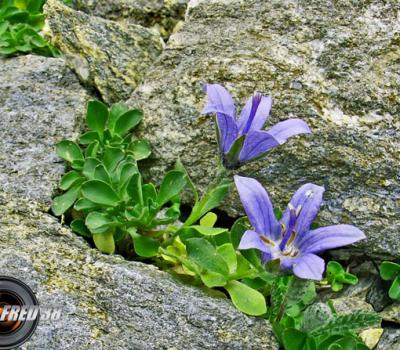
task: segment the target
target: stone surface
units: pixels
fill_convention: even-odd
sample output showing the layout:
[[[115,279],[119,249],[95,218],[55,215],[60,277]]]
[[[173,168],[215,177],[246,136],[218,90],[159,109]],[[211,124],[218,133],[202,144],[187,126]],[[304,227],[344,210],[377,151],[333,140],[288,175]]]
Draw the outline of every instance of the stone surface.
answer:
[[[0,59],[0,190],[14,194],[37,201],[46,206],[50,205],[53,192],[56,188],[61,174],[65,173],[65,164],[58,159],[54,152],[54,144],[64,138],[74,138],[78,136],[81,125],[79,116],[84,113],[89,96],[85,90],[81,87],[77,78],[66,65],[64,59],[48,58],[28,55],[10,59]]]
[[[108,19],[139,24],[143,26],[157,29],[164,38],[167,39],[179,21],[183,20],[188,0],[99,0],[75,0],[73,3],[74,8],[93,15]]]
[[[119,23],[86,14],[72,9],[64,5],[58,0],[48,0],[44,9],[47,21],[47,27],[45,34],[66,56],[70,64],[84,83],[95,88],[108,103],[126,99],[141,80],[147,69],[160,54],[163,48],[163,41],[157,32],[135,24]]]
[[[124,349],[258,349],[278,350],[278,346],[272,334],[271,328],[265,320],[247,317],[236,310],[228,299],[213,297],[196,288],[185,285],[153,266],[127,261],[118,256],[106,256],[89,247],[87,243],[59,223],[56,218],[37,210],[34,203],[0,192],[0,244],[3,250],[0,258],[1,274],[16,277],[26,282],[36,294],[41,306],[57,306],[62,308],[61,320],[55,321],[41,321],[32,339],[23,346],[24,350],[95,349],[119,350]]]
[[[400,257],[400,243],[398,235],[400,227],[400,182],[399,171],[400,121],[398,117],[400,110],[400,58],[399,44],[400,40],[399,5],[397,1],[345,1],[331,2],[286,0],[282,1],[191,0],[188,7],[187,19],[181,31],[171,36],[167,48],[148,73],[145,80],[130,98],[130,105],[140,105],[144,110],[145,116],[141,131],[154,145],[154,162],[149,172],[153,178],[160,179],[164,171],[180,156],[198,185],[204,189],[216,174],[216,144],[212,118],[199,116],[206,99],[201,88],[203,82],[218,82],[227,86],[242,107],[247,97],[256,90],[273,95],[274,105],[268,126],[291,117],[300,117],[307,121],[314,134],[296,138],[270,153],[266,159],[242,168],[239,172],[243,175],[254,176],[267,187],[276,205],[284,206],[294,191],[306,181],[326,186],[326,203],[319,217],[320,224],[353,223],[366,232],[368,240],[359,244],[367,254],[386,253]],[[234,191],[224,206],[233,215],[238,215],[242,210]]]
[[[398,350],[400,347],[400,329],[396,328],[386,328],[376,348],[376,350]]]

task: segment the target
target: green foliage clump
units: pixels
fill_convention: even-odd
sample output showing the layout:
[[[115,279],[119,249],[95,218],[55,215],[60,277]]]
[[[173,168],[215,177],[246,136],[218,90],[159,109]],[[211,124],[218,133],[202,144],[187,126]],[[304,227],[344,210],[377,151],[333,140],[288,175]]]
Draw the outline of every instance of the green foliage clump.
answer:
[[[395,262],[383,261],[380,267],[380,275],[383,280],[389,281],[393,281],[389,290],[389,297],[392,299],[399,301],[400,299],[400,264],[394,263]]]
[[[39,33],[44,27],[44,16],[42,11],[45,0],[0,0],[0,54],[8,56],[14,55],[18,53],[33,53],[45,56],[59,56],[59,51],[45,40]]]
[[[286,350],[343,350],[348,349],[363,350],[367,350],[368,348],[357,335],[358,330],[376,325],[380,323],[380,318],[376,313],[356,312],[343,315],[337,315],[334,310],[327,305],[322,303],[315,303],[315,299],[316,295],[314,282],[300,279],[294,276],[286,276],[277,279],[271,291],[271,306],[269,310],[268,317],[280,342]]]
[[[354,285],[358,283],[358,278],[354,275],[345,271],[341,264],[335,261],[331,261],[327,263],[326,276],[326,280],[331,286],[332,291],[337,292],[343,289],[344,284]]]
[[[255,249],[237,250],[243,235],[251,227],[246,217],[236,220],[230,229],[218,227],[218,216],[212,211],[222,203],[232,184],[225,176],[225,170],[221,168],[216,182],[201,196],[182,163],[178,160],[174,168],[165,175],[159,186],[143,181],[138,162],[149,157],[152,151],[147,141],[136,138],[131,132],[142,120],[142,112],[119,103],[113,105],[109,108],[99,101],[91,101],[88,105],[86,120],[89,130],[80,137],[79,142],[64,140],[56,145],[57,154],[69,163],[70,169],[61,179],[59,187],[64,193],[54,198],[52,209],[57,216],[67,214],[72,217],[71,228],[78,234],[91,238],[98,249],[105,253],[113,253],[119,248],[124,249],[128,241],[137,257],[147,258],[164,269],[179,275],[194,284],[221,290],[230,298],[237,309],[249,315],[262,317],[269,320],[280,343],[287,350],[343,350],[348,349],[363,350],[367,349],[356,333],[361,329],[379,323],[380,318],[374,313],[352,313],[348,315],[337,315],[329,305],[316,302],[316,282],[297,278],[280,271],[279,259],[263,263],[260,251]],[[349,273],[337,262],[330,262],[327,267],[326,282],[336,291],[342,289],[344,284],[357,284],[357,278]],[[189,213],[185,216],[181,214],[181,195],[185,189],[191,190],[194,203]],[[276,209],[275,214],[278,218],[282,216],[282,212]]]
[[[80,235],[92,237],[96,245],[102,252],[111,253],[115,252],[115,241],[121,241],[129,234],[134,242],[136,253],[142,256],[153,256],[157,252],[159,231],[152,231],[159,225],[163,225],[176,221],[179,216],[179,200],[177,196],[186,184],[185,174],[177,170],[167,173],[159,189],[152,184],[144,184],[142,177],[138,170],[137,161],[147,158],[151,152],[150,146],[147,141],[135,138],[128,133],[138,125],[142,117],[142,112],[137,109],[130,109],[122,104],[115,104],[109,109],[100,101],[91,101],[88,105],[86,120],[90,130],[80,137],[79,143],[67,140],[60,141],[56,147],[57,154],[71,164],[71,170],[62,177],[59,188],[67,192],[53,199],[52,211],[57,215],[61,215],[71,208],[72,221],[71,228]],[[163,215],[159,216],[163,207]]]

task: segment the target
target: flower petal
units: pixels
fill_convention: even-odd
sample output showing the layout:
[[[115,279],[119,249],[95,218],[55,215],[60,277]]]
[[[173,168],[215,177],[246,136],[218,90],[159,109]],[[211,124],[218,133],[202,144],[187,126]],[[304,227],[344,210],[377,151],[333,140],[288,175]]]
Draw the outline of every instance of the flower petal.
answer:
[[[237,139],[238,133],[237,127],[234,118],[228,115],[220,113],[217,113],[217,120],[219,132],[220,133],[219,137],[221,150],[225,153],[227,153],[235,140]]]
[[[261,100],[255,113],[252,119],[250,127],[248,131],[260,130],[263,126],[269,116],[272,105],[272,98],[269,96],[261,96]],[[250,97],[247,101],[244,107],[241,112],[238,123],[239,132],[243,132],[249,119],[251,113],[253,102],[254,97]]]
[[[271,135],[265,131],[250,131],[247,135],[242,149],[239,156],[239,160],[242,162],[246,162],[258,157],[262,155],[271,149],[280,145],[280,143]]]
[[[247,230],[243,235],[241,239],[240,243],[238,247],[239,250],[250,249],[254,248],[259,250],[265,253],[270,254],[270,248],[263,242],[258,233],[252,230]]]
[[[317,280],[321,280],[325,267],[325,263],[323,259],[316,255],[312,254],[305,254],[293,259],[294,261],[292,266],[293,272],[297,277],[305,279]]]
[[[300,119],[291,119],[276,123],[273,127],[267,131],[281,144],[286,143],[287,139],[298,134],[311,133],[311,131],[306,122]]]
[[[273,207],[266,191],[258,181],[252,178],[237,176],[237,174],[234,178],[236,186],[240,196],[241,201],[251,224],[259,234],[264,234],[269,239],[275,240],[279,237],[280,231],[280,225],[274,214]]]
[[[221,113],[235,118],[235,105],[231,95],[224,87],[218,84],[206,84],[203,89],[207,92],[208,102],[204,108],[201,113],[203,114],[214,113]]]
[[[324,187],[315,185],[316,184],[308,183],[299,188],[295,193],[289,202],[294,209],[301,208],[301,210],[297,217],[296,222],[294,227],[296,232],[297,232],[296,241],[300,240],[304,233],[309,231],[310,226],[315,219],[318,213],[320,206],[322,202],[322,198],[324,191]],[[281,222],[286,228],[289,226],[290,216],[290,208],[288,207],[285,211],[282,217]]]
[[[363,232],[356,227],[351,225],[341,224],[340,225],[336,225],[318,228],[319,229],[312,230],[305,234],[303,236],[296,244],[299,250],[303,253],[318,253],[326,250],[348,245],[366,238]]]

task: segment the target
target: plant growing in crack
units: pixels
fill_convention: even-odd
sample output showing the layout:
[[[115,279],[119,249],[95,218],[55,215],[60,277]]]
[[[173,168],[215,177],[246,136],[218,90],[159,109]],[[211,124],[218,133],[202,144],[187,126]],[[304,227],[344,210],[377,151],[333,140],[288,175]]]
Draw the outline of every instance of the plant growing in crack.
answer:
[[[326,250],[350,244],[366,238],[362,231],[351,225],[338,225],[314,228],[313,224],[321,205],[324,188],[311,183],[301,186],[293,196],[284,212],[274,209],[267,192],[256,179],[236,175],[233,180],[247,216],[240,218],[229,228],[216,227],[218,217],[212,210],[220,206],[232,186],[228,172],[246,163],[263,157],[268,150],[284,143],[289,137],[311,132],[306,123],[299,119],[291,119],[277,124],[267,131],[261,131],[271,109],[271,98],[257,94],[248,100],[237,121],[233,99],[223,87],[217,84],[207,84],[205,88],[209,100],[202,113],[215,113],[220,153],[220,163],[216,179],[201,196],[183,164],[178,160],[173,169],[166,173],[159,186],[144,182],[137,163],[151,154],[149,142],[135,138],[130,132],[140,123],[142,112],[117,103],[109,108],[99,101],[89,102],[86,119],[90,130],[81,136],[79,144],[65,139],[57,145],[57,154],[69,162],[71,169],[61,180],[60,187],[65,193],[55,198],[52,207],[54,214],[59,215],[69,212],[72,217],[71,228],[78,234],[92,238],[97,248],[106,253],[113,253],[131,241],[137,258],[144,258],[173,273],[183,276],[192,283],[216,289],[228,295],[237,308],[248,315],[259,316],[269,320],[280,343],[288,350],[367,349],[356,332],[380,322],[380,318],[374,313],[354,313],[339,316],[330,305],[316,302],[316,285],[329,283],[334,291],[342,290],[344,284],[355,284],[358,280],[335,261],[328,262],[325,280],[321,282],[325,268],[325,261],[317,255]],[[194,202],[187,216],[181,215],[181,195],[186,188],[191,191]],[[388,278],[396,278],[397,271],[384,274]]]

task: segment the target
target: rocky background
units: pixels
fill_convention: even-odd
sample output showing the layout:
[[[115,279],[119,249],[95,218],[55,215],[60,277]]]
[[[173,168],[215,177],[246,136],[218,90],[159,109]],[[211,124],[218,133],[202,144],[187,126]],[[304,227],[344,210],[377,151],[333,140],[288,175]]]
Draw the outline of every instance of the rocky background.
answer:
[[[204,82],[221,82],[234,94],[239,108],[254,90],[273,95],[274,105],[268,125],[295,116],[309,122],[314,134],[296,138],[270,153],[267,158],[240,169],[239,174],[256,177],[267,187],[275,203],[283,208],[290,196],[301,184],[311,181],[326,187],[326,201],[318,220],[320,224],[353,223],[365,231],[369,239],[352,249],[332,252],[337,258],[357,261],[360,284],[334,296],[337,308],[343,312],[359,308],[379,311],[385,320],[385,330],[371,330],[367,337],[380,340],[377,349],[400,349],[400,307],[388,300],[376,272],[378,258],[400,258],[399,230],[400,226],[400,96],[400,5],[398,1],[230,0],[76,0],[68,7],[59,0],[46,0],[47,27],[44,34],[65,54],[59,59],[28,56],[0,60],[0,231],[2,274],[16,276],[29,283],[43,304],[55,303],[64,307],[67,313],[58,323],[40,324],[37,333],[23,349],[217,349],[278,349],[267,322],[243,316],[228,301],[187,286],[152,267],[98,254],[47,212],[65,166],[54,154],[54,144],[62,138],[76,138],[82,129],[86,102],[93,97],[110,103],[122,100],[144,110],[145,117],[140,128],[141,136],[150,140],[154,150],[152,158],[145,164],[147,177],[156,180],[180,157],[201,189],[214,179],[216,168],[216,145],[212,118],[199,116],[206,97],[200,88]],[[223,207],[230,216],[237,216],[243,211],[233,190]],[[333,297],[328,292],[320,298]]]

